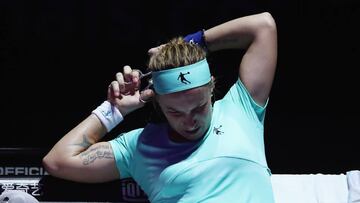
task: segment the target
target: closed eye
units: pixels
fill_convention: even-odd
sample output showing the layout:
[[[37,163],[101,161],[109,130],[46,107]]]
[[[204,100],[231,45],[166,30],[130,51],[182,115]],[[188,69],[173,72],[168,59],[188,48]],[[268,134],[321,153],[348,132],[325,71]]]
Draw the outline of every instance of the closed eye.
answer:
[[[204,111],[206,109],[208,102],[206,102],[206,103],[202,105],[197,107],[190,112],[194,113],[200,113]],[[177,117],[182,115],[182,112],[180,112],[174,109],[170,108],[167,111],[167,113],[171,115],[172,116],[177,116]]]
[[[182,114],[180,112],[176,111],[168,111],[169,114],[173,116],[179,116]]]
[[[206,106],[207,106],[207,101],[206,103],[200,106],[193,110],[194,112],[198,113],[204,111]]]

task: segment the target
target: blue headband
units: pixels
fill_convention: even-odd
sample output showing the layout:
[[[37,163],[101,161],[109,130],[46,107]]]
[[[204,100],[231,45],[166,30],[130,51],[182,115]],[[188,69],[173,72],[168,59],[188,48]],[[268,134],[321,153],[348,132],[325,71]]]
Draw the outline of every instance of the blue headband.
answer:
[[[211,76],[208,64],[206,58],[193,64],[176,68],[159,71],[152,72],[152,77],[154,88],[157,94],[161,95],[168,94],[181,91],[186,90],[204,85],[210,82]]]

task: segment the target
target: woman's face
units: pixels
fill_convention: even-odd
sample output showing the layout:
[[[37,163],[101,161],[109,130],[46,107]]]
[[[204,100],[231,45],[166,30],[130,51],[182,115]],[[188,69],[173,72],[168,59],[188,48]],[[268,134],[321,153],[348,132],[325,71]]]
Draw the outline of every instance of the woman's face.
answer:
[[[212,105],[211,100],[212,88],[207,85],[200,87],[175,93],[157,96],[157,100],[161,109],[163,112],[173,130],[174,130],[183,137],[188,140],[196,140],[204,136],[210,125],[212,113]]]

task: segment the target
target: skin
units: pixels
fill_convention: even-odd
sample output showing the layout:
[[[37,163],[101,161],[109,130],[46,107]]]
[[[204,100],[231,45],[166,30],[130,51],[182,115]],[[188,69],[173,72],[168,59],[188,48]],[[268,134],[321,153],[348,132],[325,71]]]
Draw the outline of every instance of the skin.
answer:
[[[172,130],[169,134],[170,138],[174,141],[180,142],[197,140],[204,136],[204,135],[210,126],[212,111],[211,96],[212,88],[208,86],[204,86],[176,93],[162,95],[158,95],[156,98],[162,111],[167,119],[168,122],[172,129]]]

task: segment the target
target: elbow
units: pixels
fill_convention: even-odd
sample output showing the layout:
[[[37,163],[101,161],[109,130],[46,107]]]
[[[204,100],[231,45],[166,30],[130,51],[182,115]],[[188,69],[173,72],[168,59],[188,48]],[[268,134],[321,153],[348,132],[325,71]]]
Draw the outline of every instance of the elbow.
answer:
[[[47,155],[42,159],[42,165],[47,173],[48,173],[53,176],[57,176],[57,175],[61,170],[60,164],[53,158],[51,156]]]
[[[262,30],[270,31],[272,32],[276,32],[276,24],[275,20],[272,15],[268,12],[263,12],[262,14],[261,12],[260,19],[260,23]]]
[[[271,41],[275,42],[277,37],[277,30],[275,21],[271,14],[269,12],[265,12],[258,15],[257,22],[255,26],[254,36],[254,40],[258,40],[270,42]]]

